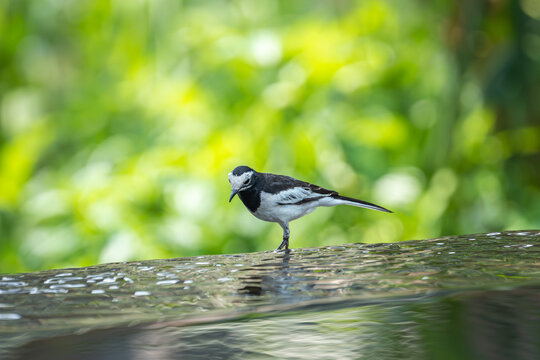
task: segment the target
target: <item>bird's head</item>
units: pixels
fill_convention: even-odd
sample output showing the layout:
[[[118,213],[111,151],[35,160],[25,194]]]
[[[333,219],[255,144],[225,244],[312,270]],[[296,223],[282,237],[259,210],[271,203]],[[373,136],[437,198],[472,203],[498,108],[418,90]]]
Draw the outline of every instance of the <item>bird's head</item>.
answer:
[[[232,189],[231,195],[229,201],[230,202],[239,191],[245,190],[253,186],[253,176],[255,171],[249,167],[245,166],[237,166],[233,171],[228,174],[228,178],[231,185],[231,191]]]

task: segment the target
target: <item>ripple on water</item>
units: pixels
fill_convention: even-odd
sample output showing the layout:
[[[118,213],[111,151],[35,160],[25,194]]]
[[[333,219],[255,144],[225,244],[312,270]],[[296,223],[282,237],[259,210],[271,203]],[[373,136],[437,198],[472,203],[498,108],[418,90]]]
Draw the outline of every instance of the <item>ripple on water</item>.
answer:
[[[44,284],[61,284],[66,283],[72,281],[78,281],[83,280],[83,277],[66,277],[60,278],[52,277],[54,278],[46,279],[44,282]]]
[[[18,320],[22,318],[22,316],[16,313],[0,313],[0,320]]]
[[[72,273],[68,272],[64,273],[60,273],[55,275],[57,277],[61,277],[72,276]]]
[[[137,269],[140,271],[150,271],[154,269],[156,267],[152,266],[139,266]]]
[[[85,284],[81,284],[75,283],[77,284],[62,284],[52,285],[48,288],[52,289],[56,289],[67,288],[67,289],[72,288],[80,288],[88,286]]]
[[[28,285],[28,283],[23,281],[0,281],[0,286],[15,287],[23,287]]]
[[[117,278],[115,277],[109,277],[105,278],[96,285],[111,284],[115,284],[117,280]]]
[[[156,285],[171,285],[175,284],[179,282],[179,280],[175,279],[172,279],[168,280],[164,280],[158,281],[157,280]]]

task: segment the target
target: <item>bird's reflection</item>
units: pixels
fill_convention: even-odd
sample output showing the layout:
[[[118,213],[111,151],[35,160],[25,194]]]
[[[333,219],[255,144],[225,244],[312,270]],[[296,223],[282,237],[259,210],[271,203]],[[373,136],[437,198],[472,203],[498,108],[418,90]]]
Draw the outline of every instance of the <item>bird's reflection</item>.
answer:
[[[242,270],[247,272],[246,276],[240,277],[243,286],[237,290],[240,294],[252,296],[274,296],[282,298],[293,296],[297,297],[297,293],[300,291],[299,285],[303,283],[300,278],[295,276],[295,266],[290,267],[292,261],[294,265],[294,256],[290,250],[269,253],[269,256],[261,260],[261,262]]]

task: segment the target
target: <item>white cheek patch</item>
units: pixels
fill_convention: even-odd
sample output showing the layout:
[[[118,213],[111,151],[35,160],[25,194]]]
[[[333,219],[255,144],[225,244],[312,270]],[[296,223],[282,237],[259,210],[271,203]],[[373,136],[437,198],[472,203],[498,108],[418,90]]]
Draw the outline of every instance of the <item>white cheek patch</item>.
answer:
[[[238,176],[234,175],[231,173],[228,174],[228,176],[231,186],[232,189],[239,189],[243,186],[245,181],[251,178],[253,172],[247,172]]]

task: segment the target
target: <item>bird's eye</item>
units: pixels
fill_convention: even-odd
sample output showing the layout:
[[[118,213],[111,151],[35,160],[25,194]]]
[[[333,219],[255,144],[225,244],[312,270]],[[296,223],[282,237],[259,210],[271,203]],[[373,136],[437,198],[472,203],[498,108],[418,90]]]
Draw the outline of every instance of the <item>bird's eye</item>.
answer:
[[[244,185],[247,185],[250,181],[250,179],[246,179],[244,182]]]

